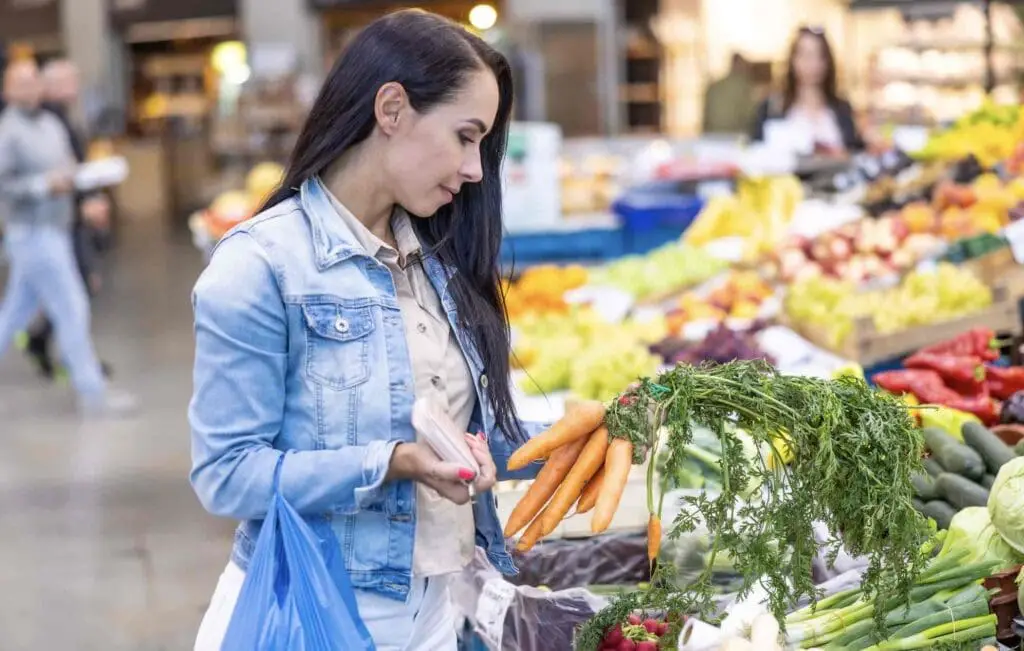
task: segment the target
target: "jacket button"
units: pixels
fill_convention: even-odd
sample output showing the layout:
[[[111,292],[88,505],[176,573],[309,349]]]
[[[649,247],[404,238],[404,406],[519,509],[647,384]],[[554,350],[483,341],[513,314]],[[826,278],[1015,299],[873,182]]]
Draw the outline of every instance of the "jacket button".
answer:
[[[488,388],[489,381],[487,375],[483,374],[480,379],[480,383],[481,387],[485,389]]]
[[[339,317],[335,321],[334,326],[336,331],[340,333],[344,334],[348,332],[350,328],[348,320],[343,317]]]

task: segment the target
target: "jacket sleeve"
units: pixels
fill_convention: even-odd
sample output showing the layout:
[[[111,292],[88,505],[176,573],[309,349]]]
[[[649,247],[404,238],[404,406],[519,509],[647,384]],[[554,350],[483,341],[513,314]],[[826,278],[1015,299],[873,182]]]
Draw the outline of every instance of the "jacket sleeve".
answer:
[[[516,471],[507,470],[507,463],[510,456],[518,446],[513,443],[503,435],[491,441],[490,449],[498,472],[498,481],[534,479],[543,465],[539,462],[529,464],[526,468]],[[521,421],[520,425],[529,439],[551,427],[552,423],[547,422]]]
[[[272,265],[261,245],[248,232],[238,231],[222,241],[194,289],[195,344],[194,389],[189,409],[192,449],[191,482],[203,506],[212,514],[239,519],[264,518],[273,493],[273,478],[277,459],[286,452],[274,447],[282,428],[286,401],[286,379],[289,363],[287,314]],[[299,513],[354,512],[382,501],[384,479],[397,441],[380,440],[364,446],[350,446],[336,450],[288,451],[281,469],[280,485],[283,495]]]
[[[44,198],[50,194],[49,185],[46,174],[27,174],[21,168],[15,141],[12,134],[6,130],[8,127],[0,123],[0,199],[15,202]]]

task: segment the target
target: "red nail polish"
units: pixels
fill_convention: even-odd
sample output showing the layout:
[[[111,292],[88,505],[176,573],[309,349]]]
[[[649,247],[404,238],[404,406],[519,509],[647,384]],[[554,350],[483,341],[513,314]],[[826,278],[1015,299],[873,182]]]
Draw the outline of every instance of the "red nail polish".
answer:
[[[476,435],[483,441],[487,441],[485,432],[481,431]]]
[[[474,479],[476,475],[473,471],[467,468],[459,468],[459,478],[464,481],[470,481]]]

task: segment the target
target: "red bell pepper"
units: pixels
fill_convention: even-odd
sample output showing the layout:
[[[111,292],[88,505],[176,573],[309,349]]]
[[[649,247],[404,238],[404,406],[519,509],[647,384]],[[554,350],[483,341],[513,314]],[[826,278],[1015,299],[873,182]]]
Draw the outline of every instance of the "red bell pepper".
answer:
[[[929,346],[920,350],[920,353],[951,355],[962,356],[976,356],[986,361],[993,361],[999,358],[999,345],[994,331],[988,328],[980,327],[970,330],[952,339]]]
[[[1008,400],[1015,392],[1024,391],[1024,367],[1004,367],[988,366],[985,384],[991,395],[1001,400]]]
[[[986,375],[986,368],[983,364],[981,358],[974,356],[958,356],[919,352],[907,358],[904,362],[904,366],[908,368],[933,370],[938,373],[945,383],[951,388],[963,394],[971,395],[977,393],[983,385]]]
[[[898,395],[909,393],[914,394],[921,402],[936,404],[944,404],[949,400],[960,399],[960,394],[945,385],[940,375],[935,370],[927,370],[909,369],[880,372],[872,376],[872,380],[876,385],[889,392]]]
[[[958,396],[957,399],[944,403],[945,406],[975,415],[987,426],[999,423],[999,406],[985,390],[978,394],[973,396]]]

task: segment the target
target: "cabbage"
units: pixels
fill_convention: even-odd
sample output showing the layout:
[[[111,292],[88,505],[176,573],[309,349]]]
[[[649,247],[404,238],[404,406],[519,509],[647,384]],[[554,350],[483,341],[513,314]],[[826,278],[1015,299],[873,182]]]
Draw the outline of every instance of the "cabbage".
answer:
[[[971,555],[962,562],[967,563],[990,561],[1003,563],[1002,568],[1020,563],[1021,555],[1005,541],[991,521],[988,510],[984,507],[969,507],[957,513],[952,519],[939,557],[954,551],[965,549],[970,550]]]
[[[1017,457],[1001,467],[990,491],[988,510],[992,523],[1008,544],[1024,555],[1024,457]]]

